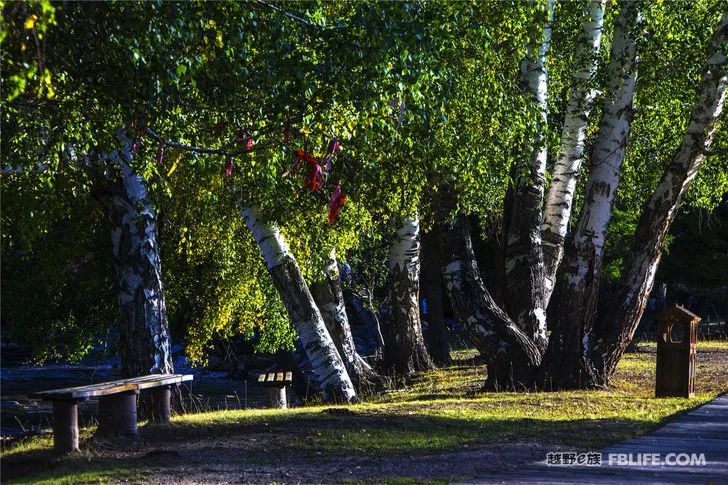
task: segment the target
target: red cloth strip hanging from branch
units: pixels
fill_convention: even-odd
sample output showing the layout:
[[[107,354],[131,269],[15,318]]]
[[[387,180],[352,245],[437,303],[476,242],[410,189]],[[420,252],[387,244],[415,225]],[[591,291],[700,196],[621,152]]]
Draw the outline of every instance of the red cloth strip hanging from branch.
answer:
[[[234,166],[233,165],[232,158],[230,155],[226,155],[224,172],[226,176],[230,176],[232,175]]]
[[[343,194],[342,186],[340,182],[335,188],[331,196],[328,207],[328,223],[331,224],[335,221],[342,207],[346,202],[346,198]]]

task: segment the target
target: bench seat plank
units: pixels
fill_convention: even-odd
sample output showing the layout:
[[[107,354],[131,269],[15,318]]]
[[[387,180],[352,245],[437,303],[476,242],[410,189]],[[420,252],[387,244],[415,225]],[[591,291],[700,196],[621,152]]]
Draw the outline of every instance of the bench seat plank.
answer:
[[[292,374],[291,370],[286,372],[277,372],[261,373],[258,377],[258,384],[263,387],[282,388],[287,385],[292,383]]]
[[[47,400],[79,399],[109,395],[127,391],[133,391],[163,386],[176,384],[194,379],[192,375],[178,374],[155,374],[150,375],[121,380],[81,386],[31,393],[29,397]]]

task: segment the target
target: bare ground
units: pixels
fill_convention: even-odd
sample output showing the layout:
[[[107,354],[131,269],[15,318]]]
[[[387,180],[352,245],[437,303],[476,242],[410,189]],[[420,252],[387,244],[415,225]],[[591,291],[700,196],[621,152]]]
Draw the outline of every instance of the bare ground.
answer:
[[[460,452],[418,456],[399,456],[384,458],[357,456],[313,459],[289,456],[285,457],[277,456],[275,452],[263,457],[251,457],[240,451],[225,447],[210,447],[200,453],[180,451],[177,459],[186,465],[159,469],[151,480],[164,484],[181,483],[338,483],[345,481],[376,481],[404,477],[416,480],[445,480],[479,476],[536,460],[545,456],[545,447],[531,443],[500,443],[489,446]]]

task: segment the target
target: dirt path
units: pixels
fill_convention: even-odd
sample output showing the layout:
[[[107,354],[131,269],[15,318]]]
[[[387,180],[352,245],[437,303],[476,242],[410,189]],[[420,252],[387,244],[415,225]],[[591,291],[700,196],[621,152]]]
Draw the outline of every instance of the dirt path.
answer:
[[[465,447],[462,451],[442,453],[407,455],[405,450],[383,457],[353,451],[348,455],[332,455],[314,451],[308,453],[286,449],[283,436],[279,448],[275,442],[268,440],[264,448],[251,436],[234,436],[224,433],[217,437],[201,437],[195,440],[185,436],[176,441],[156,438],[114,443],[95,442],[87,454],[63,458],[62,467],[74,469],[74,460],[79,468],[88,468],[88,459],[92,459],[96,470],[123,470],[131,474],[131,482],[170,484],[189,484],[248,483],[256,484],[341,483],[348,480],[382,480],[406,477],[417,480],[461,480],[476,476],[485,476],[510,467],[531,463],[545,456],[546,451],[555,447],[539,441],[519,442],[515,440],[500,440],[490,445]],[[48,451],[23,457],[5,465],[2,479],[13,481],[44,469],[52,471],[56,466]]]
[[[150,481],[165,484],[198,483],[328,483],[340,483],[347,480],[378,480],[405,477],[421,480],[443,479],[449,480],[489,474],[520,463],[524,464],[544,456],[546,446],[532,443],[500,443],[496,445],[458,452],[410,457],[400,455],[387,458],[360,456],[350,456],[333,459],[281,456],[271,449],[268,455],[251,456],[231,447],[213,446],[174,453],[169,468],[162,465],[152,470]]]

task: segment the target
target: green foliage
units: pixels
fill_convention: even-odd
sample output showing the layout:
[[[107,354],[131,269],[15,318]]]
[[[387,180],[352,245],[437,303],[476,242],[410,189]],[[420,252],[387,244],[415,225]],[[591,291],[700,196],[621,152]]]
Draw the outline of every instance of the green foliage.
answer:
[[[705,47],[724,10],[725,3],[718,0],[706,0],[698,2],[689,1],[673,2],[648,2],[645,11],[645,40],[641,45],[640,63],[635,100],[635,111],[630,140],[618,196],[620,207],[636,219],[643,203],[648,197],[679,146],[695,101],[695,92],[703,67]],[[722,154],[709,157],[689,193],[686,203],[708,209],[715,207],[728,190],[724,170],[728,165],[728,156]],[[715,141],[718,146],[726,140],[725,123],[720,123]]]
[[[339,258],[355,265],[368,286],[382,287],[387,248],[401,217],[419,210],[425,229],[432,223],[431,199],[440,182],[448,180],[457,192],[458,208],[487,220],[501,209],[513,160],[523,160],[537,117],[530,98],[518,82],[518,68],[528,45],[540,42],[547,2],[491,1],[468,2],[293,2],[278,4],[232,2],[194,3],[2,3],[4,90],[2,124],[3,163],[33,171],[40,161],[47,170],[39,175],[3,177],[3,291],[18,291],[38,304],[48,300],[49,314],[35,320],[17,304],[5,316],[43,350],[38,356],[76,354],[107,328],[114,312],[105,233],[99,208],[90,201],[95,186],[78,161],[67,156],[72,145],[78,156],[115,147],[119,127],[142,142],[133,167],[147,181],[159,218],[167,308],[176,327],[185,329],[189,356],[201,362],[212,339],[256,335],[260,351],[291,347],[294,336],[259,253],[240,216],[238,202],[259,208],[264,218],[280,226],[308,281],[320,280],[323,256],[335,247]],[[719,0],[648,2],[634,126],[608,252],[607,275],[615,276],[641,206],[679,142],[691,106],[703,49],[723,4]],[[569,85],[573,49],[584,1],[558,2],[552,48],[549,55],[549,154],[557,151]],[[313,193],[303,188],[305,174],[285,175],[298,148],[322,158],[332,136],[342,141],[325,189]],[[711,155],[688,197],[690,205],[711,208],[728,189],[726,152]],[[82,284],[64,273],[65,262],[92,250],[96,256]],[[333,186],[340,181],[348,200],[336,222],[327,225],[326,208]],[[147,127],[166,140],[214,150],[213,155],[165,147],[162,163],[157,163],[158,141],[144,132]],[[609,4],[598,82],[603,84],[614,6]],[[224,176],[225,154],[232,155],[233,176]],[[593,137],[600,109],[596,106],[588,134]],[[251,134],[255,147],[247,149],[240,132]],[[725,123],[716,137],[717,145],[726,144]],[[42,57],[28,46],[42,40]],[[76,337],[75,343],[62,344],[61,334]],[[73,241],[56,228],[73,228]],[[43,269],[23,275],[26,265]],[[45,332],[48,321],[61,333]]]
[[[702,288],[719,288],[726,285],[726,276],[728,272],[728,197],[711,213],[697,207],[684,212],[678,216],[671,230],[673,241],[663,259],[658,276],[661,280],[678,282]]]
[[[603,275],[606,280],[614,280],[621,274],[623,259],[629,249],[630,241],[643,205],[650,195],[679,146],[695,101],[695,90],[703,67],[704,49],[723,11],[724,1],[706,0],[698,2],[646,2],[644,26],[645,37],[640,44],[640,60],[635,98],[635,111],[615,209],[609,231]],[[728,168],[728,156],[722,152],[707,157],[683,202],[683,206],[712,210],[728,191],[726,172]],[[726,138],[726,123],[718,124],[713,147],[724,146]]]
[[[27,92],[40,99],[44,98],[51,99],[55,95],[51,72],[45,64],[46,48],[47,48],[46,35],[47,30],[56,24],[55,17],[55,8],[49,0],[44,0],[26,3],[22,2],[12,2],[2,0],[0,4],[0,22],[4,27],[0,32],[0,44],[2,48],[3,68],[3,88],[5,92],[3,101],[10,101]],[[8,55],[3,47],[9,33],[14,35],[14,41],[19,48],[20,56],[14,58]]]
[[[102,222],[100,206],[81,188],[62,174],[41,177],[31,176],[16,177],[2,183],[2,272],[3,332],[32,351],[33,360],[39,362],[49,359],[66,359],[74,361],[84,356],[94,344],[99,343],[116,317],[116,301],[111,263],[109,235]]]

